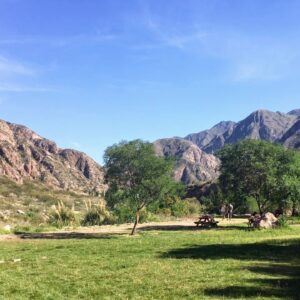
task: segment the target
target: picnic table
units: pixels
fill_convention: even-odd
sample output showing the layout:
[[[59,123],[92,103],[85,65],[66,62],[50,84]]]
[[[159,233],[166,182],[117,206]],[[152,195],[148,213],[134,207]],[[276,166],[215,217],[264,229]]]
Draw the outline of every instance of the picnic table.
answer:
[[[209,215],[204,215],[200,216],[198,221],[194,222],[196,225],[196,227],[207,227],[205,228],[217,227],[217,226],[219,222],[214,220],[213,216]]]

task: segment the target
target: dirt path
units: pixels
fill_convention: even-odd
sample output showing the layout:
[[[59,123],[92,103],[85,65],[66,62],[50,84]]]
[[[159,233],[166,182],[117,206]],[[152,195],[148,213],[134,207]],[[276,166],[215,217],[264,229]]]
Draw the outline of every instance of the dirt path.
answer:
[[[16,235],[12,234],[4,235],[0,235],[0,241],[7,241],[25,239],[55,239],[78,238],[103,238],[115,235],[129,235],[131,231],[133,224],[123,224],[119,225],[105,225],[101,226],[87,227],[67,228],[63,230],[59,230],[51,232],[39,233],[25,233]],[[158,230],[162,231],[173,230],[196,230],[195,223],[194,225],[195,218],[189,219],[184,219],[161,222],[151,222],[138,225],[138,231],[153,231]],[[219,220],[219,226],[235,226],[239,224],[246,224],[248,220],[242,219],[234,219],[230,221],[224,220]]]

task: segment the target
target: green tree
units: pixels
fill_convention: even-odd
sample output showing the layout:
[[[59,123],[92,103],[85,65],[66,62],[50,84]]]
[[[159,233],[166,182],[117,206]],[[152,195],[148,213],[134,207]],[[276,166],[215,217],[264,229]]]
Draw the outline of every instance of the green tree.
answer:
[[[141,210],[149,204],[161,200],[167,196],[173,196],[180,195],[183,190],[182,184],[176,182],[172,179],[172,175],[174,164],[173,160],[161,158],[156,155],[152,144],[139,140],[129,141],[131,142],[124,141],[107,148],[104,155],[104,159],[106,172],[106,181],[109,185],[109,189],[105,196],[110,207],[114,207],[123,202],[127,202],[135,212],[135,221],[131,235],[135,234],[136,228],[139,222],[140,214]]]
[[[221,161],[221,174],[219,179],[221,187],[226,194],[231,196],[237,206],[243,205],[247,197],[252,196],[256,201],[261,214],[275,205],[287,199],[291,195],[292,189],[295,191],[299,188],[299,173],[293,171],[295,160],[298,154],[294,151],[288,150],[279,145],[275,145],[268,142],[252,140],[246,140],[234,145],[229,145],[225,147],[217,154]]]
[[[297,208],[299,206],[300,198],[300,153],[295,151],[289,151],[289,157],[288,166],[285,170],[280,177],[282,189],[283,199],[285,200],[282,204],[284,209],[284,206],[288,206],[288,202],[292,202],[292,214],[295,215],[298,213]]]

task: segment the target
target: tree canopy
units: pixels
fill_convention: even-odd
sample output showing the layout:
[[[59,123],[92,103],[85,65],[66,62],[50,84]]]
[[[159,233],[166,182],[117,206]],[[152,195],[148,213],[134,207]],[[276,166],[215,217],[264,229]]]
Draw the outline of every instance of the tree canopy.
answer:
[[[114,145],[106,149],[104,157],[104,161],[106,170],[106,181],[110,187],[105,195],[109,206],[113,207],[126,200],[136,212],[136,218],[132,233],[134,235],[139,220],[140,212],[144,207],[153,202],[162,200],[165,196],[179,195],[183,190],[182,184],[176,182],[172,179],[172,175],[175,161],[156,156],[152,143],[136,140],[132,141],[124,141]]]
[[[237,144],[225,146],[217,155],[221,161],[220,176],[219,181],[224,194],[231,199],[238,206],[244,205],[246,196],[254,197],[257,203],[260,213],[262,213],[275,206],[282,207],[289,201],[296,203],[300,195],[300,156],[298,152],[285,149],[284,147],[267,142],[252,140],[246,140]]]

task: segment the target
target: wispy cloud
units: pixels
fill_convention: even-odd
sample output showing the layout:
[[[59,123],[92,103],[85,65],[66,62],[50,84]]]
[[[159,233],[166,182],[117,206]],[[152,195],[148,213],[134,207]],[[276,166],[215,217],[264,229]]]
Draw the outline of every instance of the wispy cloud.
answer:
[[[201,19],[201,13],[195,18],[192,13],[189,20],[184,19],[184,23],[180,18],[174,18],[172,12],[171,8],[165,8],[165,12],[163,16],[157,12],[149,2],[145,1],[140,1],[140,7],[143,15],[142,24],[148,33],[151,39],[135,46],[136,49],[153,49],[165,47],[169,47],[176,49],[182,53],[186,53],[215,62],[223,79],[235,83],[259,81],[274,81],[279,80],[289,75],[299,60],[300,52],[300,41],[296,36],[293,40],[289,37],[285,42],[285,37],[279,35],[267,36],[262,33],[256,31],[254,35],[250,31],[246,32],[241,28],[223,27],[219,27],[219,22],[213,23],[205,23],[206,18],[205,14]]]
[[[198,31],[186,33],[170,32],[162,27],[157,21],[155,21],[148,15],[144,22],[147,29],[154,35],[156,43],[142,45],[141,44],[139,48],[171,47],[183,50],[196,43],[198,43],[207,37],[207,33],[203,31]]]
[[[91,35],[85,34],[81,34],[70,36],[50,36],[46,37],[40,36],[19,36],[12,38],[6,38],[0,39],[0,45],[15,45],[32,44],[36,44],[49,46],[54,47],[62,47],[72,45],[72,46],[77,45],[88,44],[101,43],[113,40],[117,38],[116,35],[108,34],[97,33]]]
[[[0,76],[17,75],[27,76],[31,76],[36,75],[37,71],[37,70],[31,67],[30,67],[23,63],[19,62],[15,60],[9,59],[6,57],[0,55]]]
[[[0,92],[14,92],[18,93],[23,92],[48,92],[53,91],[53,89],[40,87],[28,86],[21,85],[9,83],[5,84],[1,83],[3,84],[0,84]]]
[[[219,30],[203,31],[199,30],[200,25],[195,29],[183,32],[179,30],[174,32],[174,28],[165,27],[161,26],[159,22],[155,21],[148,15],[145,21],[145,26],[149,32],[155,36],[155,43],[141,45],[136,47],[137,49],[161,47],[172,47],[180,51],[190,53],[196,56],[206,57],[217,60],[219,64],[221,63],[226,65],[226,70],[223,75],[225,79],[236,83],[256,81],[273,81],[281,79],[287,75],[289,70],[294,67],[300,55],[300,42],[292,46],[288,43],[283,45],[282,41],[272,39],[262,36],[250,36],[245,33],[239,32],[231,32]]]
[[[0,55],[0,92],[4,93],[5,92],[13,92],[17,93],[26,92],[48,92],[54,90],[51,88],[40,86],[35,84],[35,79],[39,78],[41,73],[41,68],[33,67],[29,64],[10,58]]]

